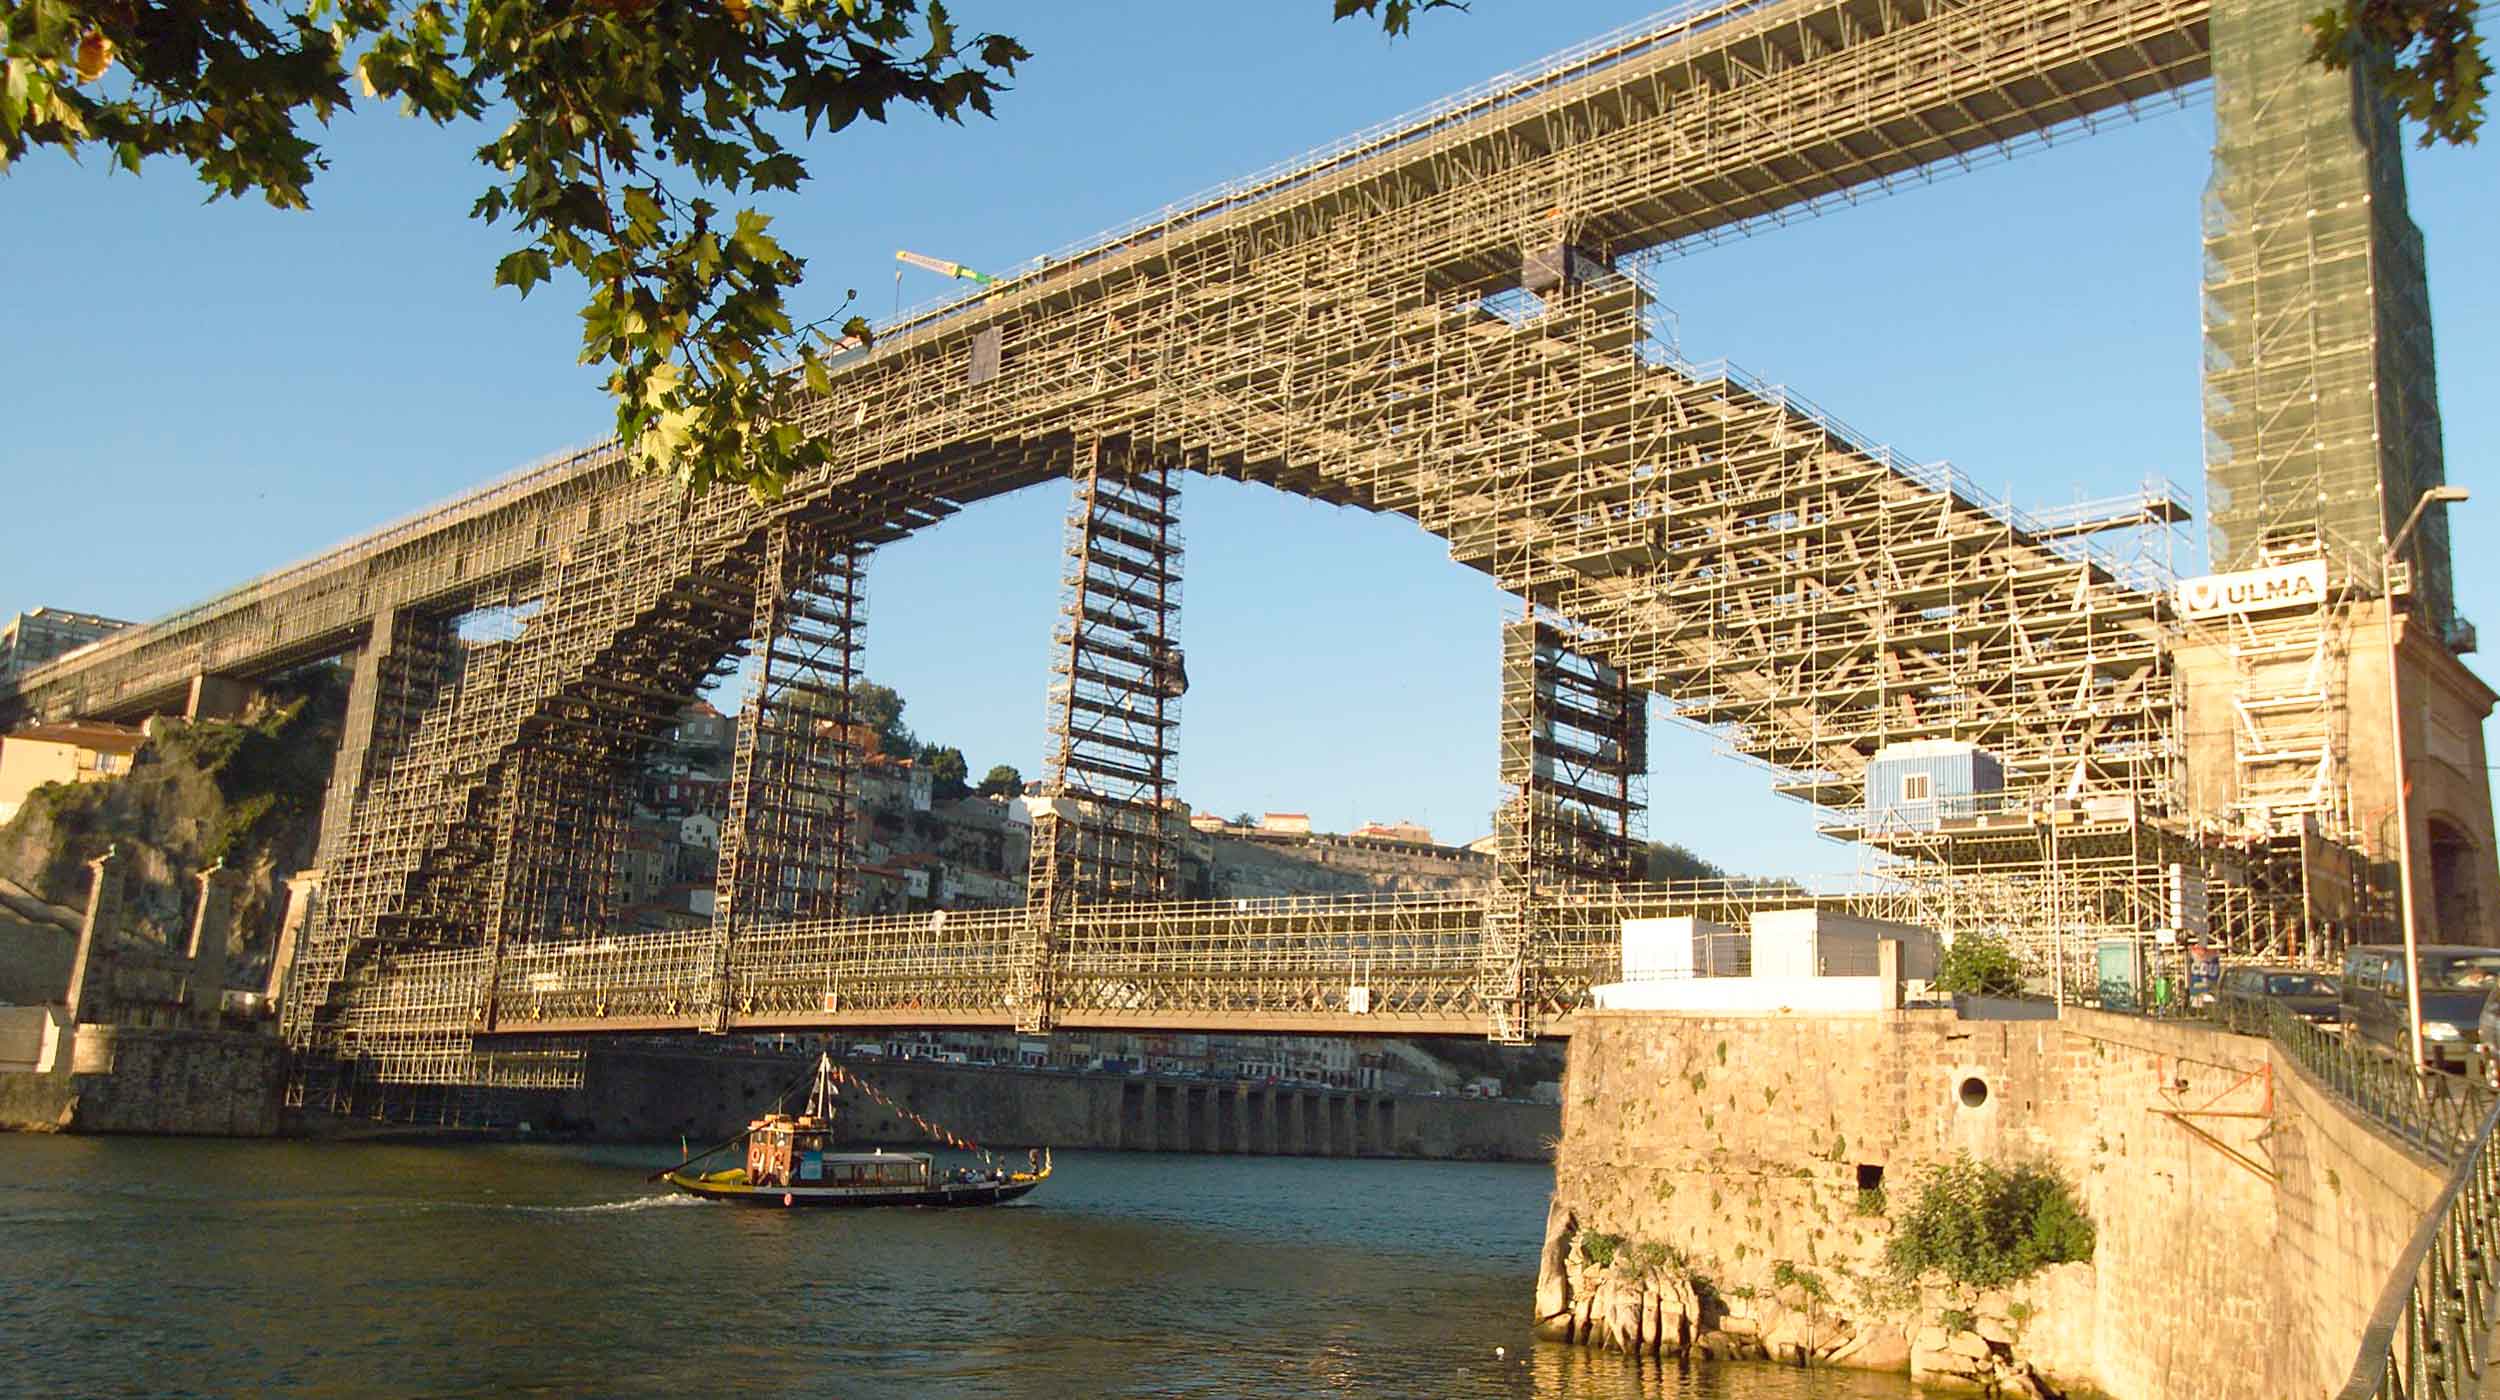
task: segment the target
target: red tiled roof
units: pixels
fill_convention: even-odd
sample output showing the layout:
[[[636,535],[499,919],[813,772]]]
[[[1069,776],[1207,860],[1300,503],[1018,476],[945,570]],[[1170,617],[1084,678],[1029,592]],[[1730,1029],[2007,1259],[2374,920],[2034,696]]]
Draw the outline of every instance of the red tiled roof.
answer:
[[[68,722],[40,725],[8,735],[0,735],[0,739],[67,744],[100,753],[127,755],[135,753],[145,740],[144,732],[137,728],[98,722]]]

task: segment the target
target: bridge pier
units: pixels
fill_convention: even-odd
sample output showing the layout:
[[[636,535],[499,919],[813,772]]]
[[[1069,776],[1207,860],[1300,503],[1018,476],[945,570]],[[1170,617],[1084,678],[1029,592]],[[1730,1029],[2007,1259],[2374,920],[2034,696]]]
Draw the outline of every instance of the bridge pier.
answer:
[[[1533,611],[1503,626],[1499,775],[1508,793],[1496,817],[1496,892],[1488,910],[1478,975],[1478,995],[1492,1018],[1488,1038],[1504,1043],[1529,1044],[1540,1033],[1552,990],[1542,984],[1550,937],[1538,891],[1556,884],[1635,882],[1645,877],[1646,694],[1633,688],[1622,671],[1582,649],[1577,639]],[[1524,593],[1539,567],[1532,553],[1505,562],[1496,575]]]
[[[1215,1127],[1213,1120],[1214,1094],[1204,1086],[1190,1085],[1183,1088],[1185,1134],[1183,1144],[1184,1150],[1194,1153],[1206,1153],[1214,1150]]]
[[[199,893],[186,954],[190,963],[186,996],[193,1019],[213,1030],[220,1025],[225,976],[232,933],[232,912],[234,893],[242,878],[239,872],[227,871],[222,861],[197,875]]]
[[[203,673],[192,677],[184,710],[184,718],[193,721],[211,720],[215,721],[240,719],[259,696],[260,688],[249,681],[227,676]]]
[[[305,869],[286,879],[287,898],[265,983],[264,996],[272,1003],[283,1007],[290,993],[288,985],[299,949],[316,912],[322,878],[319,869]]]
[[[1173,736],[1187,673],[1174,635],[1180,599],[1181,548],[1175,532],[1179,491],[1170,462],[1113,437],[1079,445],[1072,465],[1075,487],[1068,524],[1070,543],[1050,696],[1050,738],[1028,865],[1027,905],[1031,917],[1016,958],[1014,997],[1017,1028],[1030,1034],[1048,1030],[1055,1017],[1054,964],[1062,925],[1081,903],[1169,899],[1178,875],[1178,844],[1173,832]]]
[[[127,863],[113,846],[87,862],[90,872],[89,896],[71,966],[65,996],[69,1025],[94,1020],[104,997],[98,984],[99,956],[108,953],[114,933],[121,927]]]
[[[1152,1085],[1153,1119],[1153,1142],[1156,1151],[1176,1151],[1184,1147],[1186,1130],[1181,1118],[1184,1103],[1177,1086],[1166,1083]]]
[[[857,745],[853,739],[867,546],[816,525],[783,519],[767,530],[752,590],[746,643],[754,672],[741,708],[716,862],[714,927],[719,946],[714,1030],[726,1031],[738,1013],[736,941],[750,926],[778,921],[838,917],[848,908]]]

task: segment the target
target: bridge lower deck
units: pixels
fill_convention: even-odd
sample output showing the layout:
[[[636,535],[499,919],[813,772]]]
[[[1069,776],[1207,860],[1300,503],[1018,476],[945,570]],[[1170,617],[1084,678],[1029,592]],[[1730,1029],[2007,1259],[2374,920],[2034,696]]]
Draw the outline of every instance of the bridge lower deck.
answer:
[[[382,1065],[413,1056],[437,1074],[445,1054],[582,1034],[798,1031],[897,1026],[1009,1028],[1032,1021],[1017,1001],[1018,973],[1043,958],[1051,1026],[1073,1030],[1483,1036],[1492,1022],[1490,1006],[1524,967],[1487,926],[1519,915],[1479,894],[1087,905],[1062,918],[1047,949],[1037,945],[1029,911],[1009,908],[798,922],[740,931],[704,928],[473,948],[384,950],[350,985],[337,1049]],[[1534,955],[1524,964],[1542,1010],[1538,1033],[1563,1036],[1594,986],[1618,977],[1624,920],[1688,915],[1741,926],[1755,908],[1811,905],[1881,917],[1898,912],[1899,893],[1876,887],[1816,895],[1788,886],[1706,881],[1564,890],[1541,897],[1527,914]]]

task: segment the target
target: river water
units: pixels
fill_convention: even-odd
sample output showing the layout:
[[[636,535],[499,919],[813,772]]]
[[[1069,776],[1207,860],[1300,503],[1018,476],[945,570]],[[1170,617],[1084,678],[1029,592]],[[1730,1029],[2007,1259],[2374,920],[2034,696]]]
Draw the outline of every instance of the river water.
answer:
[[[666,1148],[268,1143],[0,1135],[0,1394],[848,1396],[1347,1396],[1865,1400],[1913,1395],[1905,1379],[1749,1365],[1682,1368],[1532,1343],[1526,1326],[1551,1174],[1544,1166],[1063,1153],[1053,1180],[1024,1204],[963,1212],[749,1210],[663,1195],[641,1177],[675,1158]]]

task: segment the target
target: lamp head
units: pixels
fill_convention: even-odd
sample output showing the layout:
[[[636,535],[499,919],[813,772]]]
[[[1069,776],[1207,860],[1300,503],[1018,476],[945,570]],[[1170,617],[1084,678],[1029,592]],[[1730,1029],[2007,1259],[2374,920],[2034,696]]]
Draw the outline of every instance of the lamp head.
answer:
[[[2464,486],[2452,484],[2444,484],[2433,487],[2425,492],[2423,498],[2424,502],[2453,503],[2460,503],[2470,499],[2470,491]]]

